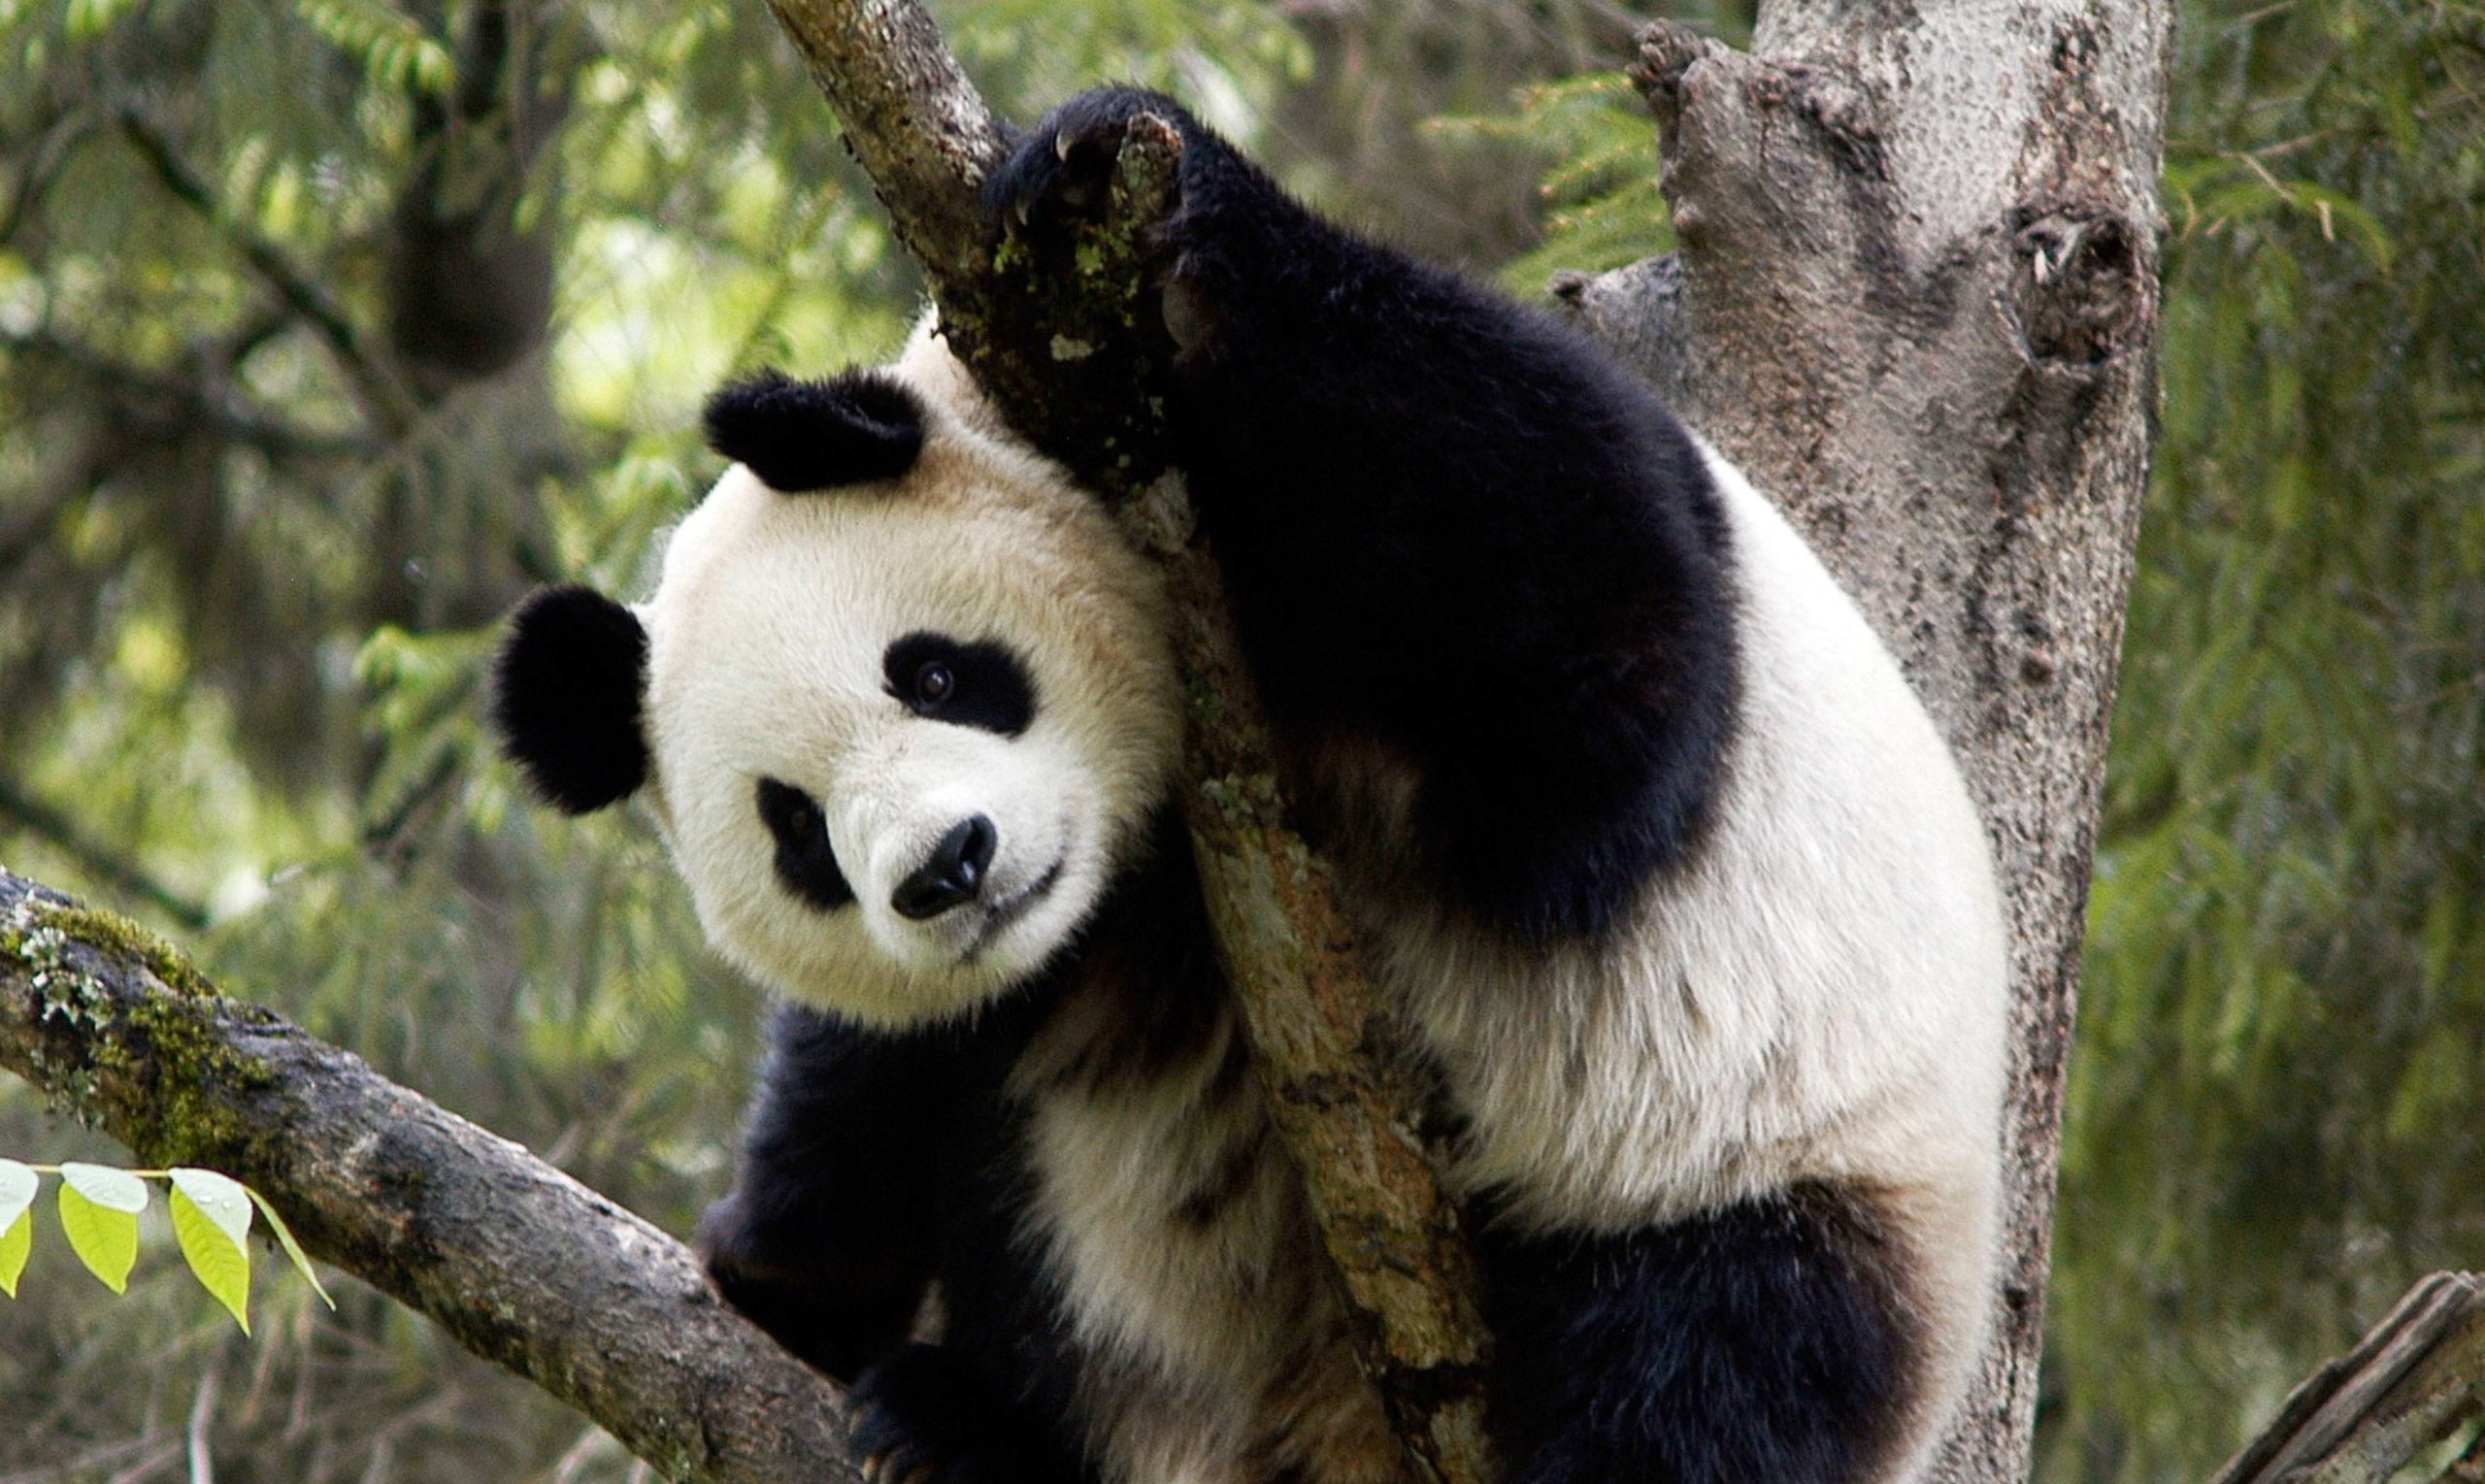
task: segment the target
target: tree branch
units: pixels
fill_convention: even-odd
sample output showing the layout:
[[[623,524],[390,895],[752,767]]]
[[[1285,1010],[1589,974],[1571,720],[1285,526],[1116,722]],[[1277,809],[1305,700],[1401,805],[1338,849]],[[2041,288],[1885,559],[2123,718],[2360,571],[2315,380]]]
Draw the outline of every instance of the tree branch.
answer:
[[[1137,119],[1122,153],[1106,220],[1077,248],[1078,273],[1043,275],[997,228],[977,193],[1004,151],[1001,133],[926,16],[911,0],[770,0],[772,11],[804,52],[901,238],[923,263],[950,341],[1011,424],[1111,498],[1132,540],[1162,565],[1176,608],[1176,653],[1192,707],[1182,803],[1223,964],[1252,1039],[1276,1118],[1355,1317],[1359,1359],[1375,1380],[1419,1477],[1454,1484],[1487,1484],[1493,1476],[1481,1421],[1485,1346],[1471,1255],[1418,1134],[1414,1107],[1325,868],[1287,828],[1270,739],[1233,634],[1215,563],[1199,538],[1179,478],[1167,474],[1167,435],[1154,412],[1162,369],[1149,360],[1142,236],[1165,213],[1178,161],[1179,138],[1161,119]]]
[[[2211,1484],[2371,1484],[2388,1479],[2421,1451],[2485,1411],[2485,1276],[2440,1271],[2421,1280],[2354,1348],[2329,1363],[2294,1390],[2269,1427],[2222,1468]],[[2485,1435],[2445,1479],[2463,1479],[2460,1468],[2485,1456]]]
[[[678,1242],[516,1146],[380,1077],[355,1056],[319,1042],[264,1009],[223,998],[176,951],[122,918],[80,907],[38,884],[0,871],[0,1064],[41,1088],[52,1103],[106,1130],[149,1165],[203,1165],[244,1180],[275,1204],[311,1251],[432,1317],[470,1349],[510,1368],[599,1423],[668,1478],[710,1484],[768,1484],[852,1476],[839,1393],[718,1300],[693,1256]]]

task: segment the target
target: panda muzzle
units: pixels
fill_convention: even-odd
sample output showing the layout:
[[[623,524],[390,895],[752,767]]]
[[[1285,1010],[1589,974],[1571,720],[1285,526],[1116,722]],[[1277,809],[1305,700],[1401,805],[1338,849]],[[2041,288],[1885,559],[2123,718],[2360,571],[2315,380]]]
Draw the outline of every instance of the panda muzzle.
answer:
[[[997,847],[997,831],[989,817],[978,813],[952,826],[934,846],[927,860],[896,885],[890,905],[900,915],[914,921],[928,920],[976,898],[986,877]]]

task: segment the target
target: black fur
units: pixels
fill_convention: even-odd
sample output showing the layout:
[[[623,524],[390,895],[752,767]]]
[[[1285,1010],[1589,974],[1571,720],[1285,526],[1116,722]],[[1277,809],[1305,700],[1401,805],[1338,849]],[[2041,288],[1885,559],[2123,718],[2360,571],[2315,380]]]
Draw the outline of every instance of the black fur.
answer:
[[[860,1453],[887,1458],[890,1477],[923,1476],[962,1484],[1075,1484],[1096,1477],[1074,1432],[1078,1365],[1024,1214],[1030,1195],[1020,1098],[1005,1089],[1005,1077],[1090,1088],[1170,1074],[1203,1052],[1218,988],[1186,843],[1170,810],[1156,822],[1150,851],[1107,897],[1077,957],[969,1020],[898,1035],[870,1031],[814,1011],[787,1006],[776,1014],[734,1191],[703,1219],[700,1244],[723,1296],[809,1364],[855,1385]],[[1023,1052],[1061,998],[1081,988],[1116,998],[1113,1034],[1070,1064],[1031,1067]],[[944,1342],[940,1347],[902,1344],[935,1276],[940,1282]]]
[[[707,441],[714,451],[749,467],[767,485],[781,492],[806,492],[901,477],[913,467],[923,442],[923,409],[911,390],[879,373],[857,369],[824,380],[800,380],[769,368],[726,384],[710,398],[703,417]]]
[[[877,1476],[918,1484],[1082,1484],[1096,1476],[1055,1427],[1027,1406],[993,1406],[989,1381],[976,1370],[969,1352],[952,1345],[908,1344],[866,1373],[848,1395],[858,1418],[853,1444],[858,1455],[878,1465]]]
[[[1013,1205],[1010,1127],[1000,1086],[1045,1004],[1041,987],[971,1021],[896,1034],[871,1031],[815,1011],[788,1006],[777,1011],[733,1195],[710,1210],[700,1230],[708,1266],[724,1294],[798,1355],[833,1376],[850,1381],[904,1341],[933,1276],[977,1268],[1021,1272],[1029,1266],[989,1249],[996,1214]]]
[[[942,634],[916,631],[892,642],[883,657],[886,692],[925,717],[1015,737],[1032,725],[1038,703],[1033,680],[1023,661],[1005,643],[989,641],[966,643]],[[945,684],[940,687],[926,684],[936,667]]]
[[[1242,639],[1279,731],[1309,757],[1333,742],[1377,743],[1415,770],[1424,887],[1529,942],[1599,930],[1635,899],[1640,883],[1697,850],[1736,721],[1739,685],[1723,513],[1695,445],[1650,392],[1572,329],[1459,279],[1356,238],[1311,214],[1168,98],[1109,88],[1071,101],[1025,138],[987,188],[1007,218],[1024,212],[1038,251],[1062,251],[1060,220],[1095,200],[1128,116],[1152,111],[1181,128],[1179,202],[1155,235],[1162,286],[1181,299],[1185,334],[1171,404],[1180,453],[1232,593]]]
[[[641,717],[648,643],[644,629],[628,609],[583,586],[554,586],[534,592],[516,609],[495,660],[490,713],[508,755],[519,763],[540,794],[565,812],[582,815],[628,797],[645,783],[650,763]]]
[[[1810,1184],[1667,1227],[1608,1236],[1520,1240],[1487,1231],[1476,1243],[1485,1277],[1487,1318],[1498,1346],[1490,1402],[1491,1428],[1507,1458],[1506,1484],[1586,1484],[1616,1479],[1647,1484],[1839,1484],[1883,1462],[1907,1409],[1920,1339],[1901,1285],[1907,1264],[1881,1213],[1857,1194]]]

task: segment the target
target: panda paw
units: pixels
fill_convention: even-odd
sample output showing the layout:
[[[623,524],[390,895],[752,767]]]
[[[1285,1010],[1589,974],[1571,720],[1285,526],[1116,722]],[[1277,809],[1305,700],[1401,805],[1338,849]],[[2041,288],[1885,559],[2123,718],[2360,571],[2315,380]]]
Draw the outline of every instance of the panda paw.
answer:
[[[1154,115],[1173,124],[1189,143],[1201,132],[1189,114],[1170,97],[1136,87],[1107,87],[1085,92],[1065,102],[1014,142],[1009,157],[986,183],[986,198],[993,207],[1032,233],[1055,232],[1077,220],[1093,220],[1104,212],[1113,170],[1130,122],[1141,115]]]
[[[950,1352],[933,1344],[907,1344],[866,1371],[847,1394],[856,1421],[852,1442],[869,1484],[1076,1484],[1080,1471],[1062,1466],[1048,1441],[1020,1425]]]
[[[831,1275],[864,1273],[868,1264],[822,1262],[815,1249],[787,1254],[771,1247],[737,1201],[727,1200],[712,1207],[701,1223],[695,1246],[720,1298],[808,1365],[839,1380],[848,1380],[904,1341],[919,1303],[919,1286],[897,1281],[880,1284],[832,1281]]]

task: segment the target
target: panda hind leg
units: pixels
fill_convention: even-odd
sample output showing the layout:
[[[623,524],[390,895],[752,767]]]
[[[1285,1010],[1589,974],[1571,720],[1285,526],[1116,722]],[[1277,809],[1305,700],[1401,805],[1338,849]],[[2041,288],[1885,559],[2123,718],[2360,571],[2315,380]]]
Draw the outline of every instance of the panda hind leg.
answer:
[[[1657,1484],[1861,1484],[1885,1477],[1914,1432],[1924,1339],[1908,1292],[1906,1255],[1871,1197],[1823,1184],[1806,1184],[1673,1224],[1609,1236],[1481,1237],[1488,1314],[1499,1342],[1490,1411],[1510,1484],[1596,1484],[1624,1478]]]

